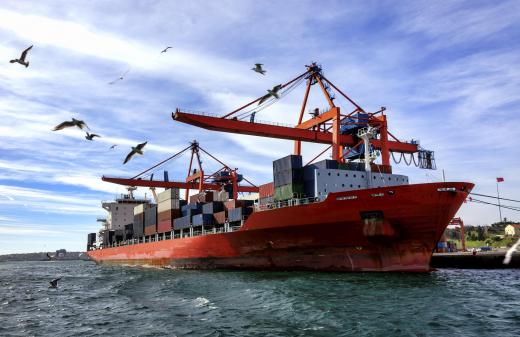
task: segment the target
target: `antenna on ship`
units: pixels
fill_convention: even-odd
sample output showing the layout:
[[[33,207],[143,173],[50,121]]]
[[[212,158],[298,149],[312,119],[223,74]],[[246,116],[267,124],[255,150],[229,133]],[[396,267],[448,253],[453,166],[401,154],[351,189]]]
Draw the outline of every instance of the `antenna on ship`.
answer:
[[[125,189],[127,189],[128,193],[130,199],[134,199],[134,195],[133,193],[136,189],[137,191],[137,187],[133,186],[129,186]]]

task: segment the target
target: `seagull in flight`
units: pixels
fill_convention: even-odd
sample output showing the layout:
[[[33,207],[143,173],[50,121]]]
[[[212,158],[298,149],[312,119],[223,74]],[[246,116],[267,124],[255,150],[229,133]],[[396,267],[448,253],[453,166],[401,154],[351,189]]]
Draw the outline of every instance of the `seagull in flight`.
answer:
[[[71,127],[78,127],[79,129],[83,129],[85,126],[88,130],[89,129],[85,122],[81,120],[78,120],[74,118],[73,117],[71,121],[65,121],[57,125],[53,130],[54,131],[56,131]]]
[[[61,280],[62,277],[58,277],[60,278],[57,278],[49,282],[50,283],[49,288],[53,288],[57,289],[58,287],[58,281]]]
[[[265,75],[266,71],[263,69],[262,68],[263,64],[256,63],[254,68],[251,68],[251,70],[252,70],[263,75]]]
[[[117,146],[117,144],[113,144],[112,147],[111,145],[109,149],[112,150]]]
[[[266,101],[267,99],[271,97],[271,96],[277,98],[275,99],[279,99],[280,97],[278,93],[278,92],[282,87],[282,85],[280,84],[275,86],[271,89],[266,91],[269,93],[267,94],[261,98],[258,104],[259,105]]]
[[[131,69],[127,69],[121,76],[114,80],[108,83],[108,84],[112,85],[116,83],[118,81],[123,80],[126,75],[129,71]]]
[[[146,142],[136,145],[138,146],[132,147],[132,148],[131,152],[129,152],[125,159],[123,164],[125,164],[132,159],[132,157],[136,154],[144,155],[143,154],[143,148],[146,146],[147,142],[146,140]]]
[[[28,52],[32,49],[33,45],[31,45],[31,46],[24,50],[21,55],[19,59],[14,59],[10,60],[10,63],[18,63],[27,67],[29,66],[29,62],[25,60]]]
[[[85,138],[90,141],[93,141],[93,138],[96,137],[100,138],[100,136],[96,134],[91,134],[88,132],[86,132],[86,134]]]
[[[164,50],[161,51],[161,53],[166,53],[168,50],[169,49],[173,48],[171,46],[167,46]]]
[[[52,256],[48,253],[46,253],[46,255],[49,261],[50,260],[54,260],[55,258],[55,256]]]

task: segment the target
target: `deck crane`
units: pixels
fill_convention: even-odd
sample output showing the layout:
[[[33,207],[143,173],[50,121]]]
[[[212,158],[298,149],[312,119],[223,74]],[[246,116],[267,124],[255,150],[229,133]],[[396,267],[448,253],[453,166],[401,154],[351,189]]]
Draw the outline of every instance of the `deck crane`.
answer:
[[[111,177],[103,176],[101,180],[121,185],[136,187],[149,187],[154,192],[156,188],[180,188],[186,190],[185,197],[187,201],[189,196],[189,191],[194,189],[200,192],[207,190],[220,190],[225,189],[231,191],[231,197],[236,200],[239,192],[258,192],[258,187],[237,172],[237,169],[230,167],[201,147],[197,141],[192,141],[190,145],[179,152],[145,170],[130,178]],[[158,168],[167,162],[176,158],[189,151],[191,152],[191,156],[188,169],[188,173],[185,181],[168,181],[166,173],[164,181],[157,180],[153,180],[153,172],[149,179],[142,179],[145,175]],[[205,174],[200,156],[200,151],[208,156],[222,166],[216,171],[208,175]],[[242,180],[250,185],[238,185]]]
[[[280,90],[282,97],[285,92],[290,92],[295,84],[306,81],[306,89],[299,114],[298,123],[294,126],[266,123],[250,120],[242,120],[236,117],[249,113],[256,113],[261,103],[265,101],[265,96],[260,97],[246,104],[231,112],[221,116],[185,111],[178,108],[172,114],[172,118],[177,121],[211,130],[241,134],[290,140],[294,140],[294,154],[301,155],[301,142],[329,144],[332,149],[332,158],[340,163],[353,158],[362,160],[364,152],[363,147],[364,141],[358,135],[359,129],[371,127],[376,132],[369,142],[373,151],[377,150],[381,153],[382,165],[377,166],[391,172],[390,158],[394,153],[398,153],[402,156],[409,153],[415,164],[422,168],[435,169],[433,152],[421,149],[417,142],[407,142],[401,141],[388,131],[387,119],[384,107],[375,112],[367,112],[360,106],[324,76],[321,66],[313,63],[307,67],[306,71],[288,82],[282,85]],[[310,119],[304,120],[304,114],[311,87],[318,84],[329,105],[326,111],[316,111]],[[335,103],[334,98],[335,92],[345,98],[354,109],[344,115]],[[414,153],[418,153],[418,162],[415,162]],[[276,100],[272,97],[270,105]]]

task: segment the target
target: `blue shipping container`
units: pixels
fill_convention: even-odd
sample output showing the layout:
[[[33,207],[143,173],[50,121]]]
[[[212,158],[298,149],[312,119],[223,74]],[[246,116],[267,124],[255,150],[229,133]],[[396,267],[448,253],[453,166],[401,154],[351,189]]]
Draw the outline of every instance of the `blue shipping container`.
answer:
[[[200,214],[193,216],[192,221],[193,226],[208,226],[213,224],[213,215],[211,214]]]
[[[210,202],[203,205],[202,208],[202,213],[205,214],[211,214],[223,211],[223,202],[217,201],[213,201],[215,202]]]
[[[180,218],[174,219],[173,225],[175,230],[181,229],[185,229],[190,227],[191,225],[191,217],[189,216],[185,216]]]

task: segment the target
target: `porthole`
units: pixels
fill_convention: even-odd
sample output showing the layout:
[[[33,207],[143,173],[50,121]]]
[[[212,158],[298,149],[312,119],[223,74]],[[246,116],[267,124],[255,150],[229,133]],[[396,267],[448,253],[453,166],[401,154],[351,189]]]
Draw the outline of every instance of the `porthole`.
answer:
[[[331,176],[331,173],[329,171],[328,176]]]
[[[345,184],[342,184],[342,187],[345,187]]]
[[[358,184],[358,188],[361,188],[360,184],[359,186]]]
[[[360,176],[363,178],[364,178],[364,175]]]
[[[338,178],[340,175],[340,173],[337,173]]]
[[[353,184],[350,184],[350,188],[353,188]]]
[[[355,179],[356,175],[356,174],[354,174],[353,176]]]

